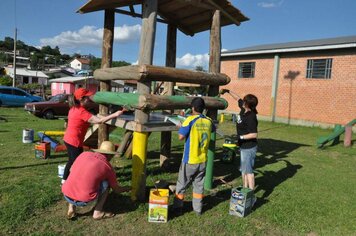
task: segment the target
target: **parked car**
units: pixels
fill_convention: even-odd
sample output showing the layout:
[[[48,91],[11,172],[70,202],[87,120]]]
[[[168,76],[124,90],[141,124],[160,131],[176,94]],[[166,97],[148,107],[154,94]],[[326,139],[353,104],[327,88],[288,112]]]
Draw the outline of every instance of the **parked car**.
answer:
[[[54,96],[48,101],[32,103],[29,103],[25,104],[24,109],[34,115],[38,117],[42,117],[48,119],[53,119],[57,117],[67,116],[69,111],[68,96],[68,94],[59,94]],[[91,103],[88,110],[93,114],[97,114],[99,109],[99,105],[95,103]]]
[[[33,102],[38,102],[43,101],[42,97],[36,96],[34,96],[21,89],[15,87],[5,86],[0,86],[0,106],[24,106],[25,103]]]

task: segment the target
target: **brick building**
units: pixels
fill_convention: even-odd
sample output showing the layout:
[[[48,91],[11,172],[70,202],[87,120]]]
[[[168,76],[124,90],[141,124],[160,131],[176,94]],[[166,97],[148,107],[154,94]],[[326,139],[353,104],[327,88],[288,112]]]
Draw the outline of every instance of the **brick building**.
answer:
[[[233,91],[242,97],[249,93],[255,94],[259,100],[258,110],[260,119],[265,119],[294,124],[329,126],[336,124],[345,124],[356,117],[356,36],[327,39],[257,46],[222,52],[221,57],[221,72],[230,76],[231,82],[223,87]],[[229,101],[227,112],[234,112],[238,111],[237,103],[226,93],[223,97]]]

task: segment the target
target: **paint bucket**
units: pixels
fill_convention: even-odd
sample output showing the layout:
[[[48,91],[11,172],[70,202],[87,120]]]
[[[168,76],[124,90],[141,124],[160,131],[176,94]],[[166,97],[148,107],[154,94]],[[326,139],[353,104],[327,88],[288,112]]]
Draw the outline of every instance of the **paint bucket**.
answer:
[[[64,171],[66,164],[61,164],[59,165],[58,166],[58,176],[59,178],[63,178]]]
[[[32,129],[24,129],[23,132],[22,142],[25,143],[33,143],[34,139],[34,130]]]
[[[35,157],[39,159],[48,159],[46,158],[50,157],[50,150],[51,152],[50,143],[48,142],[37,142],[35,146]]]
[[[223,154],[221,158],[221,161],[225,163],[232,163],[236,157],[236,154],[237,146],[234,140],[230,138],[226,138],[224,143],[223,146]]]
[[[162,223],[166,223],[168,219],[168,212],[169,194],[169,190],[167,189],[151,189],[150,191],[149,202],[149,206],[148,221],[151,222]]]
[[[231,215],[242,217],[244,217],[248,215],[251,211],[253,204],[253,200],[254,194],[253,190],[252,190],[248,188],[238,187],[232,189],[231,194],[229,212],[230,216]]]

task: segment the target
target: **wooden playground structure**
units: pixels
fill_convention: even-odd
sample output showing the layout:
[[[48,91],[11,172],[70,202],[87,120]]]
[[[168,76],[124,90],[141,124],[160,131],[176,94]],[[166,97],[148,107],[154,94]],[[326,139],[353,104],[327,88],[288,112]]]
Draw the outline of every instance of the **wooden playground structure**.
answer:
[[[101,68],[94,72],[94,77],[100,81],[100,91],[94,97],[94,101],[100,103],[99,114],[108,115],[108,104],[129,105],[135,109],[134,116],[122,116],[115,121],[110,121],[98,127],[98,144],[108,139],[109,125],[120,127],[133,132],[132,167],[132,191],[131,196],[133,200],[141,200],[145,199],[146,175],[147,143],[150,132],[161,132],[161,149],[160,162],[161,166],[170,157],[171,141],[171,132],[178,129],[173,123],[165,122],[163,117],[175,109],[189,108],[192,97],[174,96],[173,91],[174,83],[179,82],[194,84],[209,85],[208,97],[204,97],[208,110],[207,115],[215,121],[217,120],[217,110],[227,108],[227,102],[220,98],[216,98],[219,92],[219,86],[230,83],[230,78],[226,75],[220,73],[221,31],[221,27],[232,24],[238,25],[248,19],[227,0],[94,0],[90,0],[77,11],[83,13],[105,10]],[[113,48],[115,13],[142,18],[142,25],[138,65],[111,68]],[[177,29],[190,36],[203,31],[210,30],[209,72],[200,72],[175,68],[176,62],[176,47]],[[165,68],[152,65],[157,21],[167,25],[166,62]],[[111,80],[137,80],[137,95],[129,98],[132,94],[109,93]],[[215,146],[215,135],[212,135],[208,156],[207,171],[205,185],[206,190],[212,188],[212,176]],[[163,81],[167,97],[151,94],[151,90],[155,90],[155,81]],[[142,5],[141,13],[135,12],[134,5]],[[162,110],[166,112],[151,112],[155,110]]]

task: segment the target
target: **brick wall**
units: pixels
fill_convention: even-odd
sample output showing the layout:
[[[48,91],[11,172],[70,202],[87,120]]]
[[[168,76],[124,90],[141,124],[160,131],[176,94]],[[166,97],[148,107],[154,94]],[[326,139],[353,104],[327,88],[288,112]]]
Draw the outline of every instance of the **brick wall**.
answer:
[[[278,84],[276,110],[276,117],[289,120],[298,120],[329,124],[344,124],[356,118],[356,49],[349,50],[333,50],[317,52],[292,53],[280,55],[280,62]],[[231,82],[227,85],[223,87],[232,90],[242,97],[249,93],[255,94],[259,100],[258,110],[260,115],[267,116],[271,116],[271,103],[272,83],[274,63],[274,55],[264,55],[262,56],[253,56],[233,58],[222,58],[221,67],[221,72],[230,76]],[[331,79],[306,79],[307,59],[324,59],[327,58],[333,58]],[[242,79],[238,78],[238,62],[255,62],[255,77],[251,79]],[[225,94],[224,98],[228,100],[229,104],[227,111],[238,111],[237,103],[229,95]]]

